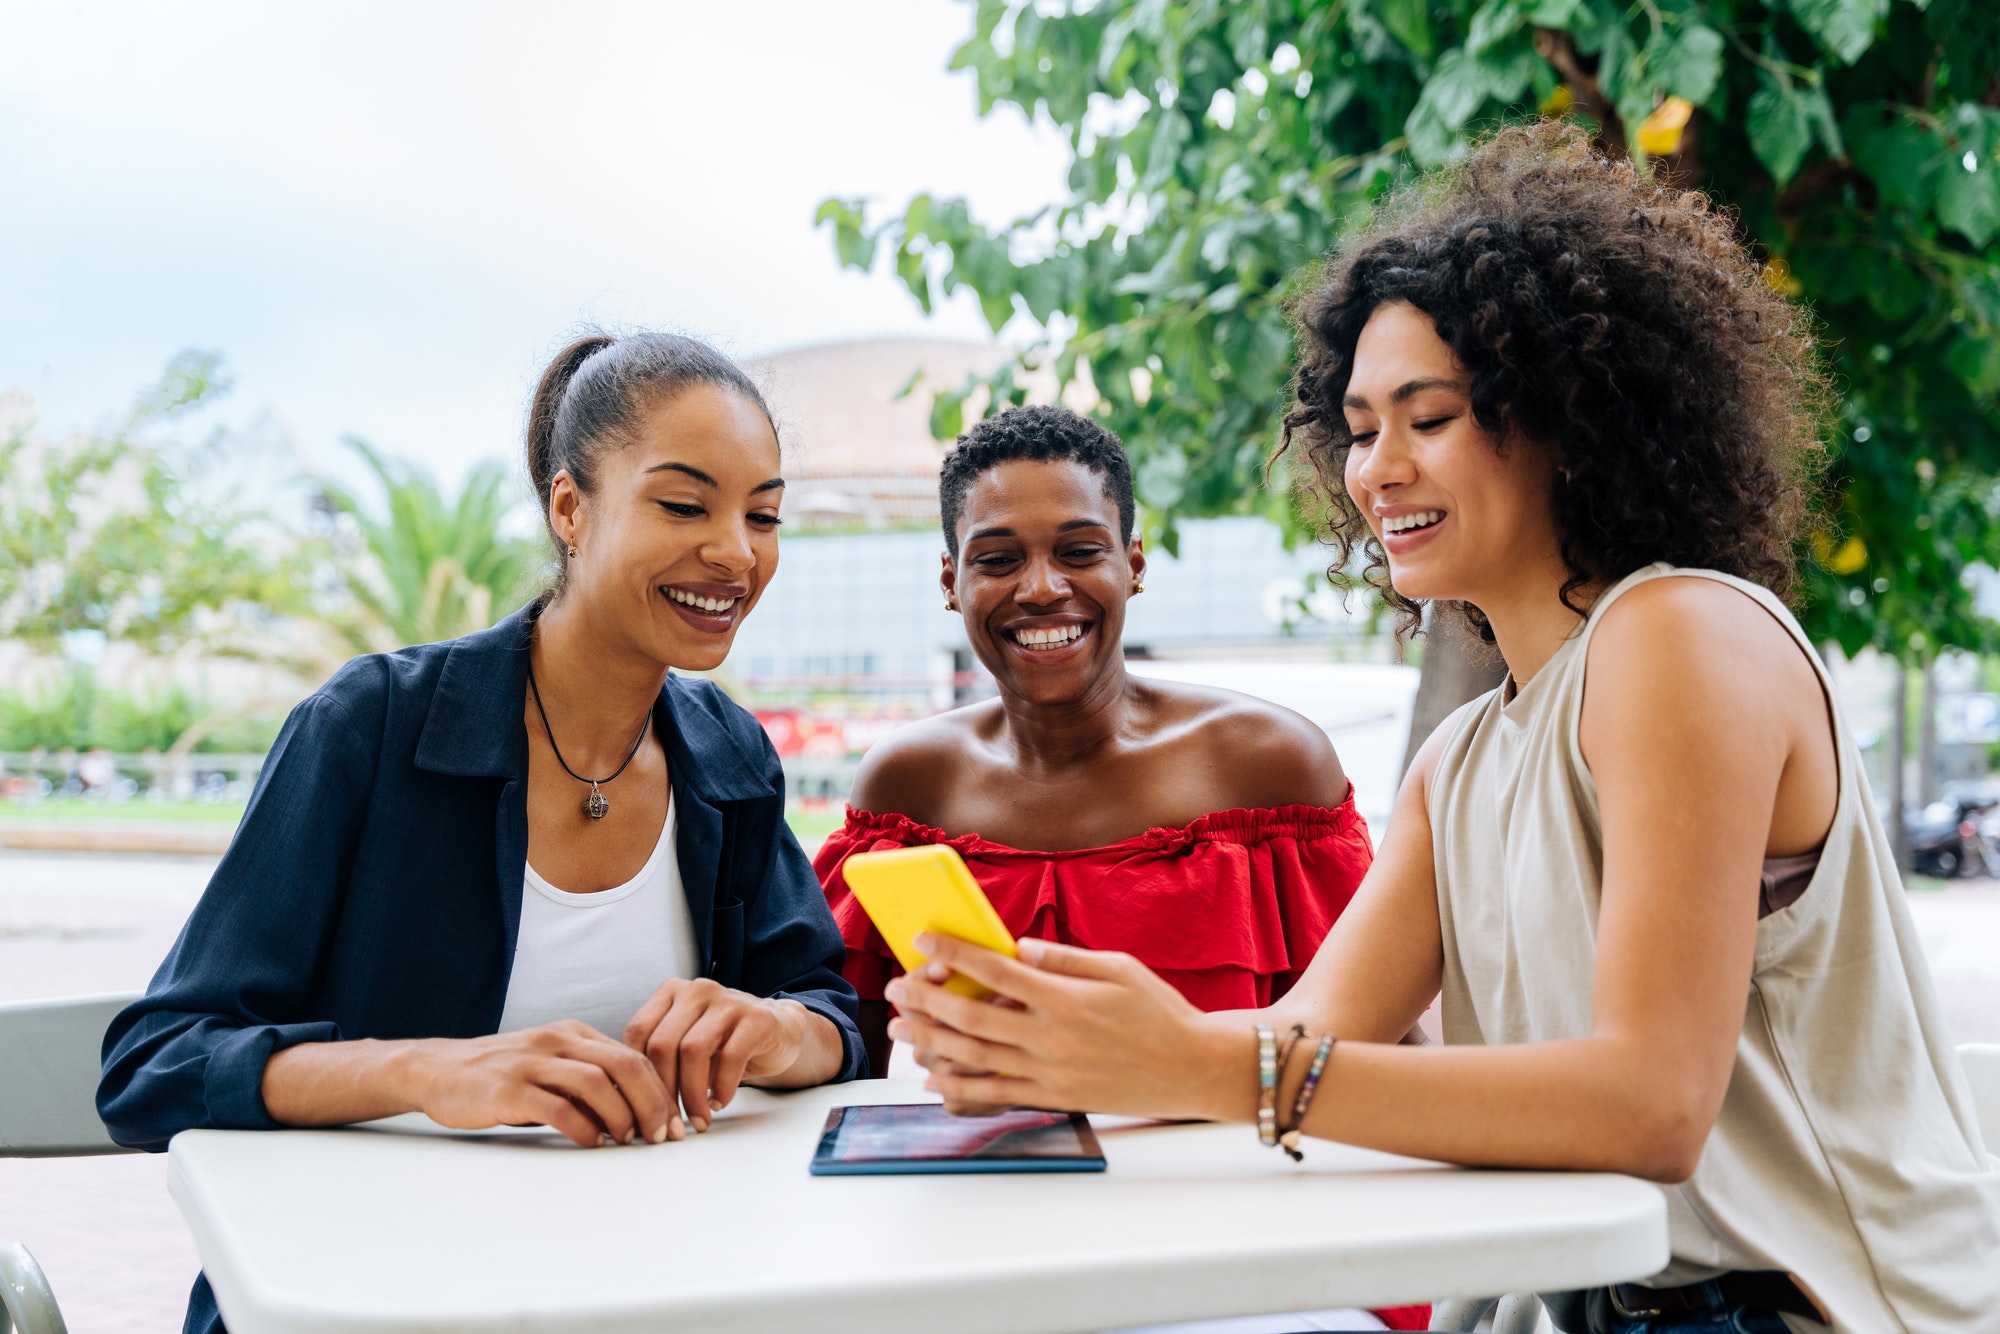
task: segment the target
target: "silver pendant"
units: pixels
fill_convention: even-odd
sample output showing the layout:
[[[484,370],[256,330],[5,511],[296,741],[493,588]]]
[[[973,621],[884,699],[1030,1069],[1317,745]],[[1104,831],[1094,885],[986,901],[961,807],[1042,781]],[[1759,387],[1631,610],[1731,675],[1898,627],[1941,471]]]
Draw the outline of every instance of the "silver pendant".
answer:
[[[594,821],[600,820],[607,814],[609,807],[608,799],[604,797],[598,789],[597,784],[593,782],[591,792],[582,805],[583,812]]]

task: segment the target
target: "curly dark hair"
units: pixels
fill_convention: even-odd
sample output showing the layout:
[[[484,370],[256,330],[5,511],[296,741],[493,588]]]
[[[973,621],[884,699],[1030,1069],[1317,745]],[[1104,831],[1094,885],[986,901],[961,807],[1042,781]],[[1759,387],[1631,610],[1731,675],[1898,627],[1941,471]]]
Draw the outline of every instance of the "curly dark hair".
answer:
[[[1789,597],[1830,398],[1805,312],[1774,290],[1736,236],[1732,220],[1700,194],[1645,177],[1629,161],[1606,158],[1573,123],[1545,121],[1501,129],[1457,164],[1434,172],[1393,197],[1333,256],[1295,310],[1300,350],[1294,396],[1277,457],[1299,448],[1311,466],[1300,481],[1308,497],[1323,503],[1337,582],[1375,587],[1415,633],[1423,608],[1389,586],[1386,556],[1343,486],[1350,438],[1342,408],[1360,332],[1377,307],[1402,300],[1426,314],[1467,372],[1473,415],[1503,443],[1515,437],[1546,443],[1556,451],[1564,601],[1596,580],[1615,580],[1654,561],[1724,571]],[[1493,636],[1477,609],[1459,604],[1483,639]],[[1345,574],[1357,550],[1368,559],[1358,580]]]
[[[1072,460],[1101,475],[1104,495],[1118,506],[1121,542],[1130,542],[1135,520],[1134,489],[1129,459],[1119,438],[1095,421],[1060,406],[1030,405],[1010,408],[979,422],[959,437],[942,463],[939,487],[942,527],[948,551],[955,561],[958,553],[957,527],[967,489],[981,475],[997,465],[1014,460]]]

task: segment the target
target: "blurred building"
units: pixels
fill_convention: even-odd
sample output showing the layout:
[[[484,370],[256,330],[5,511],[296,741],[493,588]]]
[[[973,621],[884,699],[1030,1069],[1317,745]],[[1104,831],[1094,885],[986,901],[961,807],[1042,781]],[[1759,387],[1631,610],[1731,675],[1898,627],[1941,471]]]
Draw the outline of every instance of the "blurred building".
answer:
[[[960,340],[882,339],[821,344],[789,350],[750,362],[747,368],[763,390],[778,420],[788,485],[784,511],[790,529],[870,529],[935,523],[938,513],[936,486],[941,461],[949,445],[932,438],[929,425],[931,400],[937,391],[956,388],[997,368],[1008,353],[1000,344]]]

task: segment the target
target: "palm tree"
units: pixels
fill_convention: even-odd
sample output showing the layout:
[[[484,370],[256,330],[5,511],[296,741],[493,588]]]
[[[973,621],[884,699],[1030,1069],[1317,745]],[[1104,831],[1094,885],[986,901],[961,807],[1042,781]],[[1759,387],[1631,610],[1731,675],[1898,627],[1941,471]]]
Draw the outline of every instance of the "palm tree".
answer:
[[[490,459],[473,467],[453,500],[447,498],[429,472],[411,462],[389,458],[358,437],[347,437],[344,442],[361,456],[379,482],[387,510],[378,513],[340,485],[319,480],[325,513],[350,516],[359,545],[339,563],[340,583],[352,606],[328,619],[352,651],[366,653],[452,638],[489,626],[530,596],[543,572],[541,543],[502,535],[503,522],[522,500],[505,466]]]

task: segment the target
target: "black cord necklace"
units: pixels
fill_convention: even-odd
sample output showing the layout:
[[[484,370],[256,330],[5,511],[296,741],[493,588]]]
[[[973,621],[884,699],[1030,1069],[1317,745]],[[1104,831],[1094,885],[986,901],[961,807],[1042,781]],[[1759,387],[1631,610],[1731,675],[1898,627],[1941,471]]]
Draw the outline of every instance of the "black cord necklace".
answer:
[[[590,779],[578,774],[566,764],[555,741],[530,663],[528,667],[528,682],[552,749],[559,764],[570,777],[580,782],[589,783],[591,790],[582,805],[583,812],[594,821],[600,820],[608,813],[609,803],[599,790],[599,784],[612,782],[629,766],[647,732],[651,717],[650,709],[623,763],[608,777],[601,779]]]

